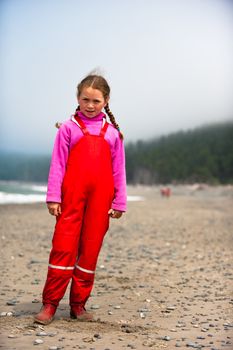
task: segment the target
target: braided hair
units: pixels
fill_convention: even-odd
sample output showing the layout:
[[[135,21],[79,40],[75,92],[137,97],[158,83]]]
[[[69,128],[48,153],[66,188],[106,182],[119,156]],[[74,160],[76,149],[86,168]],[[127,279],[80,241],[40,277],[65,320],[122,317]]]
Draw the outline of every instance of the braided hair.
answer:
[[[100,75],[95,74],[91,74],[87,76],[78,84],[77,89],[77,97],[79,97],[84,87],[91,87],[94,89],[100,90],[102,93],[105,100],[107,100],[110,95],[110,88],[105,78]],[[120,128],[116,121],[114,116],[109,107],[109,106],[108,102],[104,108],[112,124],[118,131],[121,139],[123,139],[123,135],[120,130]],[[76,110],[76,114],[79,110],[79,105]]]
[[[107,114],[110,120],[113,125],[118,131],[121,139],[123,139],[123,135],[120,130],[120,128],[116,121],[114,116],[109,107],[109,106],[108,102],[105,107],[104,106],[105,111]]]

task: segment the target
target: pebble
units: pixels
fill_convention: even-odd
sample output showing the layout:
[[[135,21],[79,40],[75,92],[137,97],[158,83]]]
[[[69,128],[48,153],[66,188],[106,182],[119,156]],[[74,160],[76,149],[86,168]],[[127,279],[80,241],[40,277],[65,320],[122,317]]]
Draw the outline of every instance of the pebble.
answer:
[[[14,305],[18,302],[17,301],[16,299],[14,299],[7,301],[7,303],[6,304],[10,306],[16,306]]]
[[[120,305],[116,305],[115,307],[114,305],[114,309],[120,309],[122,307]]]
[[[162,340],[169,341],[171,340],[171,337],[169,336],[165,336],[161,338]]]
[[[174,306],[168,306],[167,305],[166,310],[172,311],[176,309],[176,307]]]
[[[58,334],[56,333],[58,332],[48,332],[48,333],[44,331],[42,331],[37,333],[36,332],[36,336],[40,336],[44,337],[45,336],[53,337]]]
[[[50,345],[49,350],[57,350],[60,349],[56,346],[51,346]]]
[[[42,344],[45,342],[41,339],[36,339],[33,344],[36,345]]]
[[[94,338],[99,339],[103,338],[102,337],[100,334],[96,333],[95,335],[94,333]]]
[[[199,348],[203,347],[199,344],[191,342],[190,342],[186,344],[186,347]]]
[[[45,332],[44,331],[36,333],[36,336],[45,336],[49,335]]]
[[[2,317],[7,316],[7,312],[1,312],[0,316]]]
[[[92,304],[94,305],[91,305],[91,309],[95,309],[95,310],[100,308],[100,306],[96,304]]]
[[[88,343],[92,343],[94,339],[93,340],[93,336],[92,338],[90,337],[86,337],[82,339],[83,342]]]
[[[205,328],[202,328],[201,331],[203,332],[207,332],[209,330]]]
[[[141,312],[139,313],[141,314],[139,314],[142,319],[145,319],[146,317],[145,313]]]
[[[147,308],[141,308],[137,310],[139,311],[137,312],[142,312],[142,313],[146,312],[150,312],[151,311]]]
[[[7,312],[7,316],[13,316],[13,312]]]
[[[9,333],[8,338],[16,338],[16,335],[12,334],[10,334]]]
[[[176,343],[175,346],[177,347],[181,347],[181,344],[180,343]]]
[[[50,337],[53,337],[57,335],[57,332],[50,332],[46,334]]]
[[[33,279],[35,280],[30,283],[33,285],[38,285],[40,281],[39,279]]]
[[[36,259],[31,259],[29,263],[30,264],[35,264],[40,263],[40,261]]]

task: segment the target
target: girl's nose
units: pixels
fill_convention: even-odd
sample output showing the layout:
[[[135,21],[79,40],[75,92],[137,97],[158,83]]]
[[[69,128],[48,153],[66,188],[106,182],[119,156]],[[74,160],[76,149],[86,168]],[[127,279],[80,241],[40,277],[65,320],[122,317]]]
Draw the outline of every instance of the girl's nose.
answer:
[[[92,102],[88,102],[87,106],[89,107],[87,108],[92,108],[93,107],[93,103]]]

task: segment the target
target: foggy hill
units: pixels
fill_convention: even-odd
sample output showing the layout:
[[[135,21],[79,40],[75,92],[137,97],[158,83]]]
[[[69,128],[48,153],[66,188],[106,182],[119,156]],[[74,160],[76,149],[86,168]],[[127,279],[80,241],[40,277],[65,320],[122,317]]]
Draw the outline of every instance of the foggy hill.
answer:
[[[184,182],[233,183],[233,121],[228,122],[208,125],[193,130],[177,132],[157,139],[145,141],[140,141],[128,144],[126,148],[127,172],[128,183],[133,183],[149,184],[158,183]]]

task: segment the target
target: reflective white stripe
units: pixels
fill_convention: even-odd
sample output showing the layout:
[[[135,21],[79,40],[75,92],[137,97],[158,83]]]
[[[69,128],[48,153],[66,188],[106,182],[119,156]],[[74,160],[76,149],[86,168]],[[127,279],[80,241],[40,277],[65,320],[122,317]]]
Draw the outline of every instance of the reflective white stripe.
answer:
[[[69,267],[62,266],[58,266],[50,264],[48,266],[55,269],[68,270],[73,270],[74,268],[75,267],[71,267],[67,266]]]
[[[75,267],[84,272],[93,274],[96,272],[94,271],[85,269],[77,265],[75,265]]]

